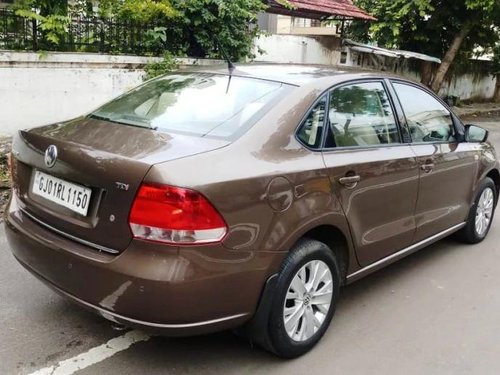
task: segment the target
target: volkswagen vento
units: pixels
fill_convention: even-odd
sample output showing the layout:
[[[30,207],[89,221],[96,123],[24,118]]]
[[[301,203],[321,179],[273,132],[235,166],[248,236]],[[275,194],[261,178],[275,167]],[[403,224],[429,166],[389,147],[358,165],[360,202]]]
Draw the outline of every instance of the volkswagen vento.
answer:
[[[112,101],[85,117],[19,132],[14,138],[11,161],[13,191],[6,217],[7,237],[14,255],[22,265],[57,292],[112,321],[128,326],[148,329],[168,335],[192,335],[233,328],[282,357],[296,357],[311,349],[320,339],[332,320],[339,295],[339,288],[455,232],[467,243],[481,242],[490,230],[500,184],[499,168],[494,148],[487,142],[488,132],[474,125],[465,125],[442,100],[420,85],[401,78],[374,72],[343,71],[311,66],[271,65],[244,65],[233,71],[221,68],[183,70],[154,79]]]

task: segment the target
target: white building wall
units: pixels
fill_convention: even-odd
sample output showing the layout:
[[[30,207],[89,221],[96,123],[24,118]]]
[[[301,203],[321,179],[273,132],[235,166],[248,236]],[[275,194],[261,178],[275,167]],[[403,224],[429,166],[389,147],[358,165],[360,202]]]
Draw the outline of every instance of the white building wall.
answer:
[[[60,54],[51,54],[45,58],[35,53],[0,53],[0,135],[11,135],[17,130],[69,119],[86,113],[96,108],[111,98],[137,85],[142,81],[143,71],[138,69],[124,69],[126,58],[110,60],[99,56],[75,56]],[[135,65],[141,62],[134,60]]]
[[[136,70],[111,69],[65,68],[56,69],[50,68],[5,68],[0,70],[0,135],[11,135],[17,130],[69,119],[89,112],[113,97],[139,84],[144,73]]]
[[[440,95],[451,95],[460,97],[462,100],[469,99],[479,99],[477,100],[491,99],[494,97],[496,85],[496,77],[493,75],[485,75],[470,73],[472,74],[466,74],[459,76],[455,76],[449,81],[444,82],[442,89],[440,91]]]
[[[256,46],[255,53],[258,57],[254,60],[264,62],[289,63],[308,64],[337,65],[340,59],[340,51],[329,49],[315,39],[310,37],[287,35],[271,35],[269,36],[261,36],[256,42]],[[263,50],[264,54],[259,54],[257,50]]]
[[[113,56],[94,54],[51,53],[45,56],[34,53],[8,52],[0,52],[0,136],[9,136],[18,130],[71,119],[90,112],[115,97],[142,83],[144,74],[143,67],[151,58],[132,56]],[[194,64],[195,60],[183,58],[183,64]]]

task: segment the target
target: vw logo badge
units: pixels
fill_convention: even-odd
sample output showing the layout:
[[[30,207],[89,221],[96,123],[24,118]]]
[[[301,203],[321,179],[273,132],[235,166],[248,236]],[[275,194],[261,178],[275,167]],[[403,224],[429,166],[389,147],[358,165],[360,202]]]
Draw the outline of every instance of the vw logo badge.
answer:
[[[45,163],[48,168],[52,168],[56,163],[58,155],[58,151],[56,146],[54,145],[50,145],[46,150],[44,159]]]

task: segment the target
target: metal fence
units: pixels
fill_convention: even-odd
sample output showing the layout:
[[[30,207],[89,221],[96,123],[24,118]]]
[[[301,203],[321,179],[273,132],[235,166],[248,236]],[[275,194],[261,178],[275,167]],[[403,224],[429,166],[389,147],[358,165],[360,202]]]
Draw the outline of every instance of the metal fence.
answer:
[[[0,9],[0,49],[9,50],[53,51],[78,52],[123,53],[141,55],[161,55],[165,50],[165,43],[157,37],[157,33],[153,32],[158,25],[152,25],[108,19],[73,17],[64,32],[59,35],[59,43],[53,43],[48,40],[38,21],[18,16],[11,10]]]

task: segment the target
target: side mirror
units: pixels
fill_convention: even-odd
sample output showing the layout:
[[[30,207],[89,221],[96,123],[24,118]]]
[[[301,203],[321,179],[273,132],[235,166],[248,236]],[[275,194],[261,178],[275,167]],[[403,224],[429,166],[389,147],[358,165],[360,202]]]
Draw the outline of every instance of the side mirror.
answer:
[[[465,138],[466,142],[475,142],[479,143],[484,142],[488,139],[488,131],[478,126],[469,124],[465,126]]]

